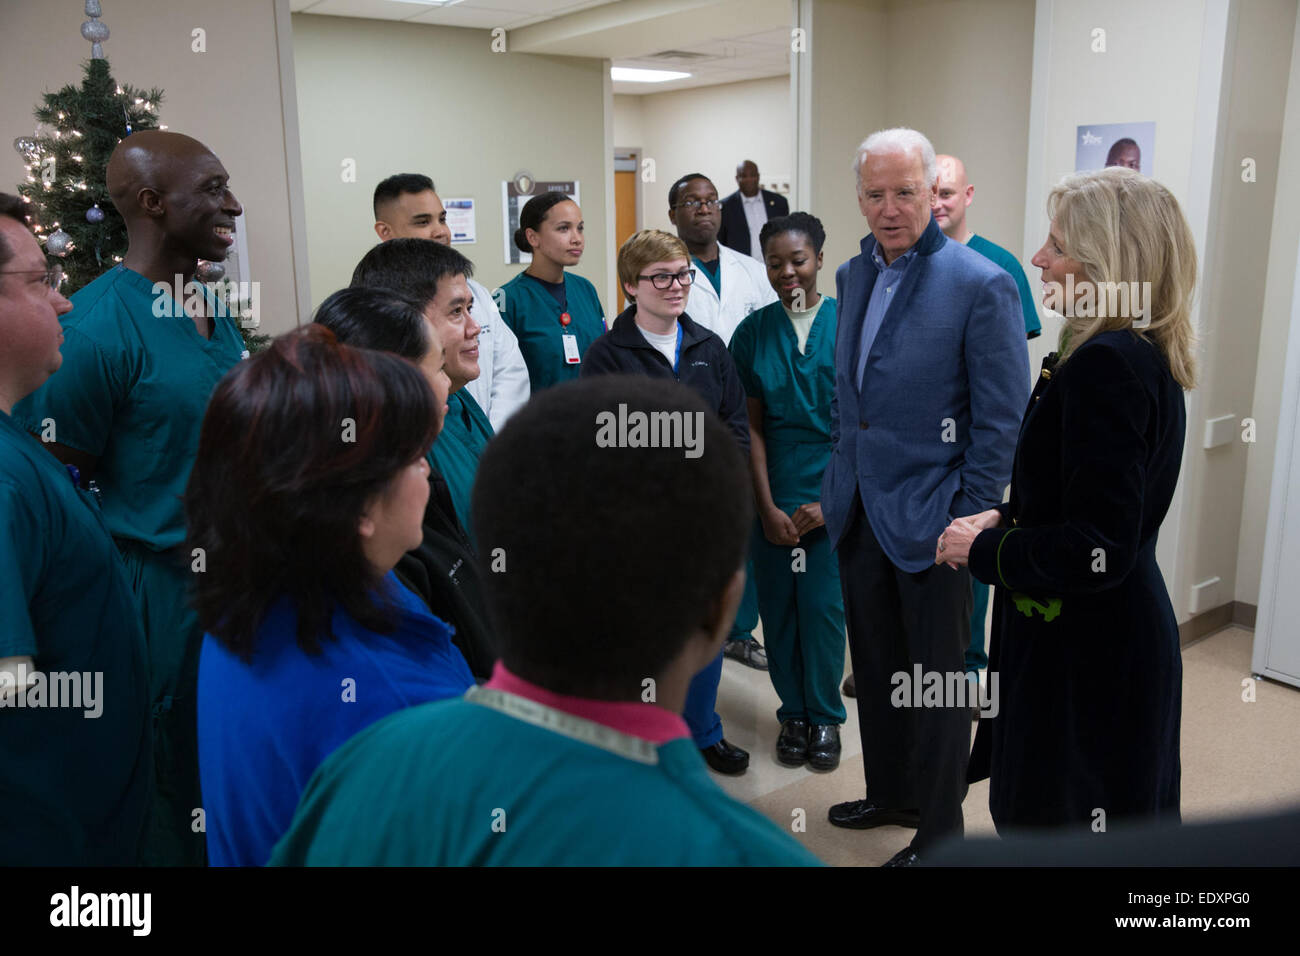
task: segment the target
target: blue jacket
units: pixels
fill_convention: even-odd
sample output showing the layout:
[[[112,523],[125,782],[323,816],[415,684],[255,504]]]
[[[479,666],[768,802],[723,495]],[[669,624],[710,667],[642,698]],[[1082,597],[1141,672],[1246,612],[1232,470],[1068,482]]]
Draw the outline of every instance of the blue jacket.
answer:
[[[855,377],[861,332],[870,295],[879,271],[871,258],[877,242],[871,234],[861,241],[861,254],[840,266],[836,276],[839,316],[835,353],[836,381],[832,406],[832,457],[823,480],[821,507],[832,542],[838,546],[852,514],[853,496],[858,493],[874,534],[892,563],[911,573],[933,566],[936,540],[952,518],[976,513],[999,505],[1009,480],[1019,425],[1030,389],[1024,326],[1015,282],[1004,270],[962,244],[948,241],[933,218],[915,246],[918,252],[884,318],[867,360],[861,395]]]

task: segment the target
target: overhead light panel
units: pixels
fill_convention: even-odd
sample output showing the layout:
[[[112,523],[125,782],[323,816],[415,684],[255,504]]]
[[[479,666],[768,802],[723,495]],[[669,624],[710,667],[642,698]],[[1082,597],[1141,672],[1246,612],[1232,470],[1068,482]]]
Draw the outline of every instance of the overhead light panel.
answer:
[[[464,0],[394,0],[394,2],[399,2],[438,8],[447,7],[461,3]]]
[[[659,83],[691,77],[691,73],[683,72],[643,69],[611,67],[611,80],[622,82]]]

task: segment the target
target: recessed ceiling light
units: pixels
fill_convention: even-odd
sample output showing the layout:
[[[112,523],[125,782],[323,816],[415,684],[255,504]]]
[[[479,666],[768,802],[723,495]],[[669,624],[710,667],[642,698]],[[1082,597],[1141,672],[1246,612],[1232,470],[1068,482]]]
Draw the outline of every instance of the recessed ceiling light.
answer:
[[[691,77],[691,73],[683,72],[611,67],[611,77],[613,81],[630,82],[656,83]]]

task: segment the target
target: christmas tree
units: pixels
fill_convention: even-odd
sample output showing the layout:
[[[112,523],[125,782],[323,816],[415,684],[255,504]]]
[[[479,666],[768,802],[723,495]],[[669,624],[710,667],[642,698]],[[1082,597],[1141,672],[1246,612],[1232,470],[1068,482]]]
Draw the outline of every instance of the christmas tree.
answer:
[[[155,115],[164,93],[156,88],[146,92],[116,84],[106,59],[91,59],[84,64],[85,76],[81,88],[68,85],[57,92],[43,94],[44,103],[34,111],[40,133],[33,138],[20,137],[15,144],[26,160],[27,181],[19,186],[19,193],[30,205],[32,227],[49,254],[61,258],[67,281],[63,293],[71,294],[123,259],[128,244],[125,223],[109,199],[105,179],[106,164],[119,141],[135,130],[160,128]]]

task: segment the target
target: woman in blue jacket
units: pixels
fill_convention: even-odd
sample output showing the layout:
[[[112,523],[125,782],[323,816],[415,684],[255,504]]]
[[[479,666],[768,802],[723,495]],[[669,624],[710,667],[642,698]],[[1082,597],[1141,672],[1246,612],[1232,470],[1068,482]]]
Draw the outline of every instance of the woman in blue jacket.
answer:
[[[404,553],[420,545],[429,487],[425,453],[440,428],[444,400],[415,365],[392,354],[342,346],[325,326],[314,324],[276,339],[268,349],[236,367],[218,384],[208,407],[185,501],[192,552],[204,565],[196,575],[196,607],[205,630],[198,680],[199,763],[209,860],[213,865],[262,865],[288,825],[303,788],[321,761],[357,732],[402,707],[460,695],[475,683],[448,627],[398,581],[392,570]]]

